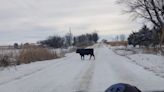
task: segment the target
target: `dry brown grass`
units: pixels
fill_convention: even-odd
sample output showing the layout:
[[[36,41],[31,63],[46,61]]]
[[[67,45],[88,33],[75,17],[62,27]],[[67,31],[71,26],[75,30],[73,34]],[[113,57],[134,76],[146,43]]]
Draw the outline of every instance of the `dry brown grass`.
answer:
[[[127,46],[128,44],[128,42],[126,41],[111,41],[113,42],[108,42],[106,43],[112,46]]]
[[[3,50],[5,49],[0,49],[0,68],[13,66],[14,64],[14,66],[19,65],[24,63],[25,64],[38,61],[49,60],[58,58],[63,57],[64,57],[65,53],[65,52],[56,53],[56,51],[52,49],[40,47],[38,46],[28,46],[22,49],[10,50],[11,49]]]
[[[10,61],[8,56],[6,55],[0,55],[0,67],[6,67],[10,65]]]
[[[1,48],[0,53],[0,67],[6,67],[13,66],[14,65],[15,67],[16,61],[13,57],[13,55],[14,57],[13,52],[11,52],[5,53]]]
[[[27,63],[38,61],[48,60],[58,58],[58,54],[57,56],[56,52],[50,50],[46,48],[38,47],[27,47],[29,48],[22,49],[20,52],[19,56],[17,56],[17,59],[18,63],[16,64]]]

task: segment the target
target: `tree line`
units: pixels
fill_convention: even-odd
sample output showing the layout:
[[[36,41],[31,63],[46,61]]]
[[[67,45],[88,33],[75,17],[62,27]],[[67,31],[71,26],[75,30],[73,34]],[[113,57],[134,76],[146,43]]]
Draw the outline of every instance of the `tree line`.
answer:
[[[69,33],[67,33],[64,37],[58,36],[57,35],[51,36],[44,40],[37,42],[40,44],[44,46],[46,46],[54,48],[63,48],[71,46],[82,47],[88,46],[94,44],[95,42],[96,44],[99,38],[98,33],[95,32],[90,34],[89,33],[80,35],[78,36],[73,36],[71,32]]]
[[[148,47],[157,47],[155,46],[159,45],[160,41],[160,32],[159,34],[160,30],[159,29],[154,27],[155,28],[150,29],[145,25],[137,32],[133,32],[129,35],[128,40],[128,44],[133,45],[135,48],[136,45]]]
[[[126,10],[125,10],[126,12],[131,14],[134,18],[139,18],[143,20],[143,21],[147,21],[144,23],[150,24],[151,22],[151,25],[155,28],[152,28],[147,31],[145,30],[148,30],[148,29],[144,29],[145,31],[139,32],[141,31],[140,29],[140,31],[136,33],[133,32],[129,37],[129,39],[138,39],[142,38],[146,44],[143,44],[147,46],[147,45],[151,43],[150,42],[149,40],[151,40],[153,36],[151,35],[158,34],[157,36],[160,37],[155,40],[158,40],[154,42],[157,42],[160,46],[161,51],[162,49],[162,45],[164,41],[164,0],[118,0],[118,3],[121,4],[125,5],[126,6]],[[131,44],[132,42],[135,47],[135,44],[140,44],[143,43],[137,40],[137,42],[135,42],[131,40],[130,41]],[[147,41],[145,40],[146,38],[147,40]],[[150,36],[147,36],[148,35]]]

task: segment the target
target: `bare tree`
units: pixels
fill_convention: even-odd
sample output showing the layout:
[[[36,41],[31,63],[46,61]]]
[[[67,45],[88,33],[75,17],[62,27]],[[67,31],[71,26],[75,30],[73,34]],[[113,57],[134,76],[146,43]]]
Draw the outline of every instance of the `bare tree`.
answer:
[[[56,35],[52,36],[51,36],[46,39],[46,40],[40,41],[38,42],[42,45],[44,45],[55,48],[60,48],[64,46],[64,38]]]
[[[150,22],[155,26],[159,28],[160,28],[161,32],[160,30],[160,48],[162,44],[164,39],[164,0],[118,0],[118,3],[123,4],[125,4],[128,8],[127,12],[132,14],[135,15],[136,18],[142,18]]]
[[[16,49],[20,48],[19,47],[18,43],[14,43],[14,48]]]
[[[71,31],[65,35],[65,43],[67,46],[71,46],[73,43],[73,36],[71,32]]]
[[[95,43],[97,43],[97,42],[99,38],[98,34],[95,32],[92,34],[92,38]]]

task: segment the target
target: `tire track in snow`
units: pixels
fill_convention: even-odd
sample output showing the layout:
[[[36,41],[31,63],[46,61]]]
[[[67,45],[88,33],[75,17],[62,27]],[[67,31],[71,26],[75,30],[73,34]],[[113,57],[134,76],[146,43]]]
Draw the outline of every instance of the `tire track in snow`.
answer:
[[[91,81],[94,71],[95,61],[91,61],[91,63],[88,68],[85,72],[84,75],[83,74],[78,83],[77,90],[76,92],[88,92]]]
[[[89,90],[92,78],[93,78],[94,69],[96,61],[96,58],[95,60],[91,60],[87,62],[92,62],[90,64],[84,73],[81,77],[79,81],[78,80],[77,90],[74,92],[89,92]],[[98,54],[97,51],[95,51],[95,58]],[[95,48],[99,48],[100,46],[96,47],[92,47]]]

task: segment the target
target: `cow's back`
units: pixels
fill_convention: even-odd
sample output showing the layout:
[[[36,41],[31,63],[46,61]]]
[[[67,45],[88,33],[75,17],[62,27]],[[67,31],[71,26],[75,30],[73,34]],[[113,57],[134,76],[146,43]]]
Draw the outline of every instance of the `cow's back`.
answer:
[[[90,48],[86,49],[85,50],[85,54],[88,54],[86,55],[90,54],[94,54],[94,49]]]
[[[88,49],[77,49],[76,52],[77,53],[89,55],[87,54],[94,54],[94,49],[90,48],[86,48]]]
[[[77,48],[76,53],[80,53],[84,52],[84,49],[78,49]]]

